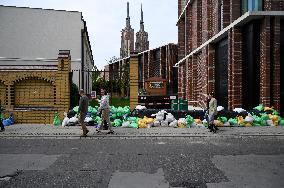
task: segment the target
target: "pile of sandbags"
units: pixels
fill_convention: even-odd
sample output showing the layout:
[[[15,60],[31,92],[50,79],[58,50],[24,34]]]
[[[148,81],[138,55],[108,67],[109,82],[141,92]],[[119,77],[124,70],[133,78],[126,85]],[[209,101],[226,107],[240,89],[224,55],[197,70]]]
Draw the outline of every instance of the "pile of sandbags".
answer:
[[[138,122],[138,128],[149,128],[154,126],[154,123],[155,119],[151,118],[147,118],[145,115],[143,119],[139,119]]]

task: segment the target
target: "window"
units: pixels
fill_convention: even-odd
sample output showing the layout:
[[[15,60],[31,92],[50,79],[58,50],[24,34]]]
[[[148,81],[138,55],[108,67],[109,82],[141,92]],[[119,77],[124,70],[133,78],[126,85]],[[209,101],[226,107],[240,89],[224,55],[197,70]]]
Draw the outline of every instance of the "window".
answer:
[[[264,0],[242,0],[242,14],[243,14],[248,11],[261,11],[262,9],[262,1]]]

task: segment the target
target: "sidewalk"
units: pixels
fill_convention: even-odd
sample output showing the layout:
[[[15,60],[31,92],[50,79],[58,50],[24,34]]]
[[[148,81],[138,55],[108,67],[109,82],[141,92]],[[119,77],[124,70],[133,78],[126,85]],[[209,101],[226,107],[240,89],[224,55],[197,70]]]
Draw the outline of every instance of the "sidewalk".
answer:
[[[106,137],[110,138],[128,138],[151,137],[231,137],[254,136],[271,136],[284,137],[284,127],[278,126],[274,127],[270,127],[221,127],[217,134],[214,134],[208,131],[208,129],[202,128],[179,128],[163,127],[159,127],[144,129],[122,128],[114,128],[115,134],[111,135],[107,135],[105,130],[102,134],[97,134],[94,127],[88,127],[89,130],[88,137],[95,138],[102,138]],[[32,138],[36,137],[43,138],[63,138],[80,137],[82,132],[79,126],[66,127],[50,125],[39,125],[17,124],[15,125],[8,126],[4,132],[0,132],[0,138],[13,138],[18,137],[27,138],[31,137]]]

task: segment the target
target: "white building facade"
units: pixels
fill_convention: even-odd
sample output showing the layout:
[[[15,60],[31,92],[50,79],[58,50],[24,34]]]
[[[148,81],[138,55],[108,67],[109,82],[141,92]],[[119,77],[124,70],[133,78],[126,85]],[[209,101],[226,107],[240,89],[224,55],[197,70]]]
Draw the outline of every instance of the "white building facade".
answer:
[[[42,63],[45,64],[52,64],[52,62],[57,62],[58,50],[70,50],[71,58],[72,81],[80,88],[83,88],[87,93],[91,92],[92,85],[91,72],[87,72],[93,69],[94,65],[93,57],[86,24],[84,20],[81,12],[46,9],[35,8],[17,7],[4,6],[0,5],[0,68],[4,66],[30,65]]]

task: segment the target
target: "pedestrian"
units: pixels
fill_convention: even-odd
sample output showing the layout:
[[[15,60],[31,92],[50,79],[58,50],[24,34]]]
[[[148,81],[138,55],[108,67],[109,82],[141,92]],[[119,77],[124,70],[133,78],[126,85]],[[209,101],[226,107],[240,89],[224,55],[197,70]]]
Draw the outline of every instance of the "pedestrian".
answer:
[[[1,119],[1,115],[3,110],[1,104],[1,99],[0,101],[0,125],[1,129],[0,132],[6,131],[5,130],[2,120],[3,121],[2,117]]]
[[[101,113],[101,123],[99,129],[97,129],[97,132],[100,133],[103,127],[105,120],[108,124],[108,126],[109,132],[106,134],[114,134],[114,132],[112,128],[112,125],[110,121],[109,112],[110,112],[109,107],[109,96],[108,96],[106,91],[103,89],[101,89],[101,100],[98,100],[98,101],[100,104],[100,106],[98,110],[98,113]]]
[[[211,133],[212,132],[216,133],[216,132],[218,129],[214,123],[214,119],[217,114],[217,101],[215,97],[214,99],[214,94],[212,91],[211,93],[206,96],[208,96],[207,105],[208,123],[208,130],[209,128]]]
[[[78,112],[80,115],[79,120],[79,124],[80,122],[83,132],[82,137],[86,137],[88,132],[90,131],[88,130],[84,121],[87,113],[88,111],[89,100],[85,93],[83,89],[80,89],[79,93],[81,97],[80,98],[79,103],[79,107]]]

